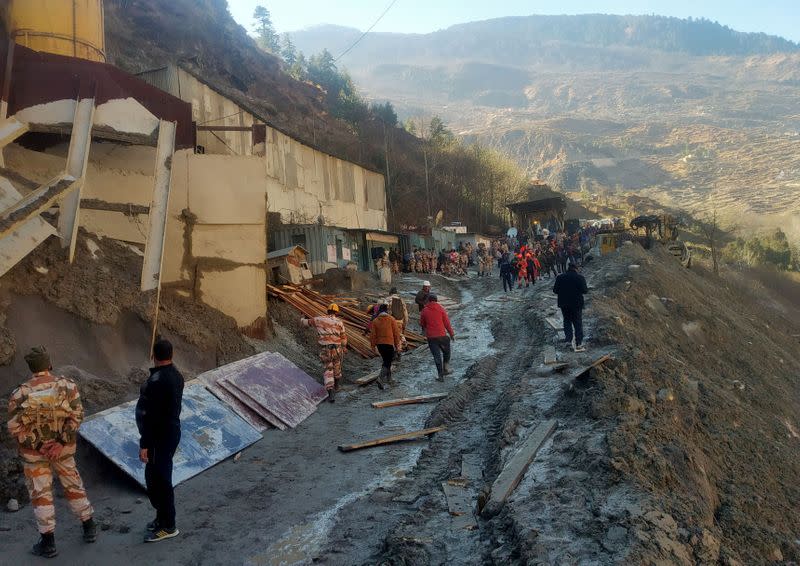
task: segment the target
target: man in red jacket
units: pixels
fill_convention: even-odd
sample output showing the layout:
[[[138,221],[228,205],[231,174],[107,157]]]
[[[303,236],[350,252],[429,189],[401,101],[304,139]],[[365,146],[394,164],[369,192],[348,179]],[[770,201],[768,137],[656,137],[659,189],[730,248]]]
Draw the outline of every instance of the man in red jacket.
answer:
[[[424,331],[438,372],[437,381],[444,381],[444,376],[453,373],[449,366],[451,354],[451,342],[455,337],[449,318],[445,310],[438,302],[438,297],[431,293],[428,297],[428,302],[422,311],[420,317],[420,324]]]

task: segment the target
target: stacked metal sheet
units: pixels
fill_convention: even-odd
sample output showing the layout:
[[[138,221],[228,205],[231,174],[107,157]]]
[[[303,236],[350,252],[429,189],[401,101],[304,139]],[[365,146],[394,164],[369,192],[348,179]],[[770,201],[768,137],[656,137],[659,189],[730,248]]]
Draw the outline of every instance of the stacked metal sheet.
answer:
[[[261,439],[261,434],[206,390],[202,384],[195,381],[187,384],[184,390],[181,418],[182,436],[174,461],[173,481],[176,485],[200,473]],[[135,421],[135,400],[95,414],[84,421],[78,433],[141,485],[145,485],[144,464],[139,461],[139,435]]]
[[[230,405],[232,409],[258,429],[263,431],[269,424],[281,430],[295,427],[313,413],[317,407],[326,397],[326,390],[315,380],[279,353],[265,352],[202,374],[198,377],[213,393]]]

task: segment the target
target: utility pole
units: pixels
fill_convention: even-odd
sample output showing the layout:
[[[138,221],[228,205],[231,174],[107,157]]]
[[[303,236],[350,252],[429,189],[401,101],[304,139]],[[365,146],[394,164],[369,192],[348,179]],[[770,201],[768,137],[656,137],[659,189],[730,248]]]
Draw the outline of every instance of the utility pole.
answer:
[[[389,211],[392,217],[392,224],[395,229],[397,228],[396,217],[393,204],[391,187],[388,151],[388,130],[385,122],[383,122],[384,134],[384,147],[386,179],[386,190],[389,206]]]
[[[432,214],[431,207],[431,203],[429,181],[428,161],[427,154],[427,145],[428,143],[425,136],[425,125],[421,118],[420,121],[420,130],[423,143],[422,145],[423,151],[425,174],[426,197],[427,201],[427,216],[430,220]]]

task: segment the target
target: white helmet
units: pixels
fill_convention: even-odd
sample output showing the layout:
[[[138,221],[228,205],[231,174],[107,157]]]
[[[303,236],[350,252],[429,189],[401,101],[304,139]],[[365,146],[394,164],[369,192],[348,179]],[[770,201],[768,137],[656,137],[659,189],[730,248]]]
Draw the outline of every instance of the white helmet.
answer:
[[[431,287],[431,285],[430,281],[427,281],[427,280],[423,282],[423,287]]]

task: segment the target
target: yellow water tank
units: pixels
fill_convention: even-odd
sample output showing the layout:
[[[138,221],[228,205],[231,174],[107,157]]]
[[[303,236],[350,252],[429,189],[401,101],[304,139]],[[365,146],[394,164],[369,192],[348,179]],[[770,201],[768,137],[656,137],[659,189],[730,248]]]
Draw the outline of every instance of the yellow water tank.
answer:
[[[106,61],[105,50],[103,0],[10,0],[7,11],[7,30],[16,43],[34,50],[102,62]]]

